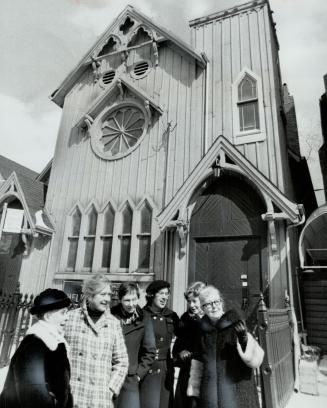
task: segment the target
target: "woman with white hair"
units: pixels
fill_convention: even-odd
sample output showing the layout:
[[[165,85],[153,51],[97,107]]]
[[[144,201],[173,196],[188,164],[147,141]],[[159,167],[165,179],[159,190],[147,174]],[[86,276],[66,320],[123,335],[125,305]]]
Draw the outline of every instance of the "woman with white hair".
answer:
[[[205,315],[201,321],[201,331],[198,352],[192,361],[191,371],[188,389],[188,395],[199,398],[196,405],[202,408],[259,408],[258,396],[253,374],[253,369],[259,367],[263,360],[264,352],[251,334],[247,332],[244,322],[235,310],[224,311],[224,302],[218,289],[213,286],[208,286],[200,292],[200,302]]]
[[[101,408],[113,408],[113,398],[117,397],[124,382],[128,368],[128,357],[120,322],[110,313],[111,288],[108,276],[97,274],[85,280],[83,287],[83,299],[81,307],[71,312],[65,327],[65,336],[71,348],[71,384],[75,407],[86,408],[92,407]]]

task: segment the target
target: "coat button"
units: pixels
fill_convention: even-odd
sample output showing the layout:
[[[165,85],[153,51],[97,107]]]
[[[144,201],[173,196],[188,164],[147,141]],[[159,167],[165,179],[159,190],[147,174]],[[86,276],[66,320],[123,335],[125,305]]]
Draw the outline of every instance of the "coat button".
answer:
[[[79,356],[83,356],[83,352],[79,352]]]
[[[164,341],[164,338],[163,337],[160,337],[159,341],[162,341],[160,342]]]
[[[95,383],[95,382],[92,378],[90,381],[91,385],[94,385]]]
[[[155,316],[153,316],[153,319],[156,320],[158,318]]]
[[[160,321],[164,320],[162,319],[164,318],[160,317]]]
[[[152,373],[152,369],[150,369],[149,371],[150,375]]]
[[[161,368],[157,369],[157,373],[159,374],[161,370],[159,369]]]
[[[81,381],[81,377],[77,377],[77,381]]]

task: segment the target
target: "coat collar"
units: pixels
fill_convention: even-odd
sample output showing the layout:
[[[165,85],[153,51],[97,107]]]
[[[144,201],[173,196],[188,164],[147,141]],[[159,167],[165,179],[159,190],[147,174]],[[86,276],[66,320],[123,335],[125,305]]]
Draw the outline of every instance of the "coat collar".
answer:
[[[60,343],[63,343],[65,346],[67,351],[69,351],[69,347],[68,344],[64,338],[59,332],[54,325],[50,324],[43,320],[39,320],[32,326],[27,331],[26,335],[33,335],[42,340],[45,344],[51,351],[55,351]]]
[[[108,319],[114,318],[111,314],[110,309],[107,309],[102,315],[96,323],[94,323],[88,313],[86,304],[84,302],[81,307],[81,312],[88,325],[92,328],[93,332],[94,330],[97,334],[102,327],[106,327],[108,324]]]
[[[158,315],[168,317],[168,316],[172,316],[174,312],[172,310],[167,307],[166,307],[160,311],[156,311],[151,305],[147,304],[143,309],[152,315]]]

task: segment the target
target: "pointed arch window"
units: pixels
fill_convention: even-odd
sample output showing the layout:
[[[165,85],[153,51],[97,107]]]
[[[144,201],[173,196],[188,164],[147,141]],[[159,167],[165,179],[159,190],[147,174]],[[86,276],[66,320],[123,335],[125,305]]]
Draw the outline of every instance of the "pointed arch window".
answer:
[[[67,262],[67,269],[74,271],[75,272],[78,247],[79,238],[80,234],[81,218],[81,214],[80,209],[76,208],[71,218],[71,229],[70,234],[68,237],[69,246]]]
[[[102,265],[101,263],[102,268],[110,268],[111,257],[112,251],[113,231],[115,214],[114,210],[109,203],[105,212],[104,217],[103,233],[100,237],[102,242]]]
[[[92,208],[88,215],[87,224],[86,235],[84,236],[85,246],[84,260],[83,267],[90,270],[92,269],[93,258],[94,256],[94,252],[96,233],[97,220],[98,216],[97,212],[94,206],[92,206]]]
[[[238,100],[237,102],[239,114],[239,119],[240,131],[243,132],[253,130],[260,129],[259,115],[258,102],[258,98],[257,81],[252,77],[248,74],[246,74],[241,81],[238,86]]]
[[[125,268],[125,269],[129,268],[130,260],[131,239],[132,235],[132,225],[133,213],[131,208],[129,204],[127,204],[124,209],[122,213],[122,234],[119,236],[120,240],[120,268]]]
[[[138,267],[141,269],[148,269],[150,264],[151,237],[152,215],[152,211],[148,203],[145,203],[141,210],[141,217],[140,234],[138,235],[139,245],[139,252]]]

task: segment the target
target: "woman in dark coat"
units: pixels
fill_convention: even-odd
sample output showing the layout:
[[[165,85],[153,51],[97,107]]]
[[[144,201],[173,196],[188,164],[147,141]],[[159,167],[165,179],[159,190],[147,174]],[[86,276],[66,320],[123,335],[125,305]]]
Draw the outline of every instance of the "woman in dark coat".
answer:
[[[172,341],[178,329],[178,318],[177,314],[167,307],[167,304],[170,292],[170,284],[162,280],[155,280],[146,289],[147,304],[143,309],[144,315],[149,317],[153,324],[156,343],[156,348],[155,361],[142,382],[140,388],[141,408],[171,408],[173,403],[174,368],[170,350]]]
[[[118,295],[120,303],[112,308],[111,312],[121,323],[128,355],[129,362],[128,373],[115,404],[116,408],[140,408],[139,383],[144,377],[150,369],[155,357],[155,340],[152,323],[150,319],[144,317],[143,311],[138,305],[140,295],[138,285],[134,283],[122,283],[118,290]]]
[[[204,314],[200,304],[199,295],[200,291],[207,286],[202,282],[195,282],[190,285],[184,294],[187,304],[188,310],[181,316],[179,324],[178,335],[173,348],[174,365],[180,367],[180,370],[175,392],[174,406],[180,408],[188,408],[192,405],[189,397],[187,397],[187,388],[189,377],[192,357],[196,349],[198,342],[197,336],[199,332],[200,321]]]
[[[199,400],[197,406],[203,408],[259,408],[258,396],[253,374],[253,369],[259,367],[263,361],[264,352],[254,338],[247,332],[244,324],[237,312],[231,310],[224,313],[222,301],[219,290],[212,286],[208,286],[200,292],[200,301],[205,314],[201,322],[201,334],[198,353],[192,363],[188,391],[188,395],[199,396]]]
[[[33,307],[31,309],[31,314],[36,314],[39,320],[28,331],[26,336],[22,341],[11,360],[3,391],[0,397],[0,408],[72,408],[73,404],[70,389],[70,367],[67,355],[68,346],[62,335],[60,328],[67,318],[67,313],[70,300],[64,292],[54,289],[47,289],[35,298]]]

